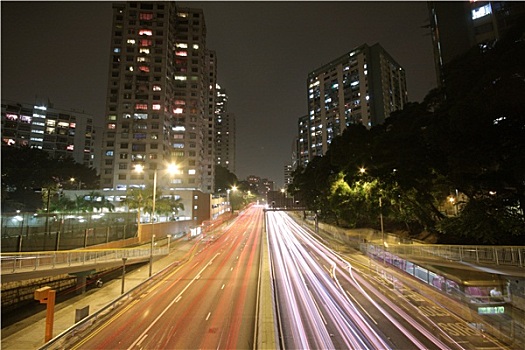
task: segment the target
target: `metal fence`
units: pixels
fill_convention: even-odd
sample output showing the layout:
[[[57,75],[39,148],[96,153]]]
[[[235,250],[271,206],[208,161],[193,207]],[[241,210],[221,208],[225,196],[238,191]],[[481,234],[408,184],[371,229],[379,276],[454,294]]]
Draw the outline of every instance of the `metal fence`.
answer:
[[[165,255],[169,252],[167,247],[161,247],[147,248],[143,247],[137,248],[110,249],[94,250],[83,250],[42,252],[12,253],[2,253],[0,260],[2,274],[59,268],[80,265],[101,263],[115,261],[122,261],[123,257],[128,259],[149,257],[151,255]]]
[[[390,244],[387,248],[389,252],[399,255],[418,257],[430,259],[441,259],[451,261],[466,262],[478,264],[523,267],[525,266],[525,246],[480,246],[458,245],[407,244]]]
[[[2,252],[24,252],[31,251],[64,250],[80,248],[85,248],[89,246],[137,236],[137,230],[136,213],[53,213],[49,214],[23,213],[14,213],[1,215],[1,235]]]

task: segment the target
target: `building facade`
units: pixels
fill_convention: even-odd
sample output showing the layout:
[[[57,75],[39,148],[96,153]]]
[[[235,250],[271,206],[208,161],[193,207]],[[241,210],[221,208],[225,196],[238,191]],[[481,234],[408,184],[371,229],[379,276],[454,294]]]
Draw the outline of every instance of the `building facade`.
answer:
[[[211,53],[206,48],[206,29],[204,15],[201,9],[177,7],[174,2],[145,2],[121,2],[113,4],[113,14],[104,137],[102,148],[101,184],[104,189],[125,190],[131,187],[143,187],[158,182],[156,187],[166,194],[174,194],[178,191],[193,191],[212,192],[212,174],[208,172],[214,161],[208,159],[212,153],[207,142],[209,122],[208,89],[210,79]],[[177,173],[168,175],[165,171],[168,163],[176,163]],[[135,171],[137,165],[141,165],[145,171],[141,174]]]
[[[2,100],[1,113],[2,147],[27,147],[40,149],[46,151],[52,158],[71,158],[76,162],[90,168],[98,169],[98,159],[95,151],[96,147],[95,128],[92,116],[79,111],[56,108],[50,103],[42,104],[31,104]]]
[[[214,130],[215,132],[215,164],[227,168],[231,173],[235,173],[236,167],[236,122],[235,115],[228,111],[228,96],[226,90],[217,84],[216,89],[216,99],[215,122]]]
[[[442,86],[444,82],[444,66],[455,58],[465,53],[471,48],[477,45],[482,49],[492,45],[505,35],[507,31],[519,22],[525,20],[525,2],[516,1],[429,1],[428,6],[431,32],[433,44],[436,74],[438,86]]]
[[[382,123],[394,111],[403,109],[408,100],[406,85],[406,76],[403,68],[378,44],[370,46],[364,44],[310,73],[307,79],[308,113],[306,124],[304,117],[299,119],[299,127],[298,156],[303,166],[314,157],[325,154],[333,138],[341,134],[350,124],[362,124],[369,128]],[[307,135],[301,134],[307,129]]]

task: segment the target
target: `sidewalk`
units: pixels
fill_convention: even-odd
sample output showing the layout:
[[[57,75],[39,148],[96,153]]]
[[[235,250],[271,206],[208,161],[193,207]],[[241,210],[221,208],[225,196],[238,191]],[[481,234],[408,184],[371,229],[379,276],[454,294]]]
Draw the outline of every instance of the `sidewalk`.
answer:
[[[76,296],[59,304],[55,305],[55,311],[53,332],[53,336],[56,336],[73,325],[75,322],[75,314],[77,309],[82,309],[89,305],[89,315],[93,314],[107,304],[121,295],[121,278],[116,278],[104,284],[102,288],[94,288],[81,295]],[[1,330],[1,348],[5,350],[13,349],[16,350],[24,350],[37,349],[44,344],[46,321],[46,312],[45,310],[7,327]],[[173,242],[169,255],[153,261],[152,270],[153,275],[160,271],[170,264],[185,257],[199,241],[195,240],[188,240],[182,237],[180,240]],[[146,264],[126,274],[125,281],[125,293],[144,281],[149,278],[149,264]]]

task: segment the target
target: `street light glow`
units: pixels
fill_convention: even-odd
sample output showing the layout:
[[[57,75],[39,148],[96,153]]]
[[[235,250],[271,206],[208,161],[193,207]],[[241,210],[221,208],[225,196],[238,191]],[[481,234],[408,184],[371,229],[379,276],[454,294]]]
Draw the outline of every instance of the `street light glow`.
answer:
[[[134,166],[134,170],[140,173],[144,171],[144,166],[141,164],[137,164]]]

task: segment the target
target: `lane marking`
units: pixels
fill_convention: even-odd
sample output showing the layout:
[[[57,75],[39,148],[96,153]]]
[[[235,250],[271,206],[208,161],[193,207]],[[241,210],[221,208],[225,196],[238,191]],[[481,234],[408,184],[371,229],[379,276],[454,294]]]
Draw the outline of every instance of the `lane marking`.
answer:
[[[206,322],[208,320],[211,314],[211,312],[209,312],[206,318]]]
[[[143,340],[145,340],[148,336],[148,334],[144,334],[144,336],[142,336],[137,344],[137,346],[141,347],[140,346]]]

